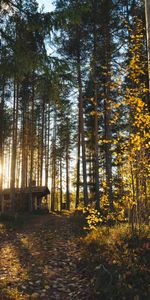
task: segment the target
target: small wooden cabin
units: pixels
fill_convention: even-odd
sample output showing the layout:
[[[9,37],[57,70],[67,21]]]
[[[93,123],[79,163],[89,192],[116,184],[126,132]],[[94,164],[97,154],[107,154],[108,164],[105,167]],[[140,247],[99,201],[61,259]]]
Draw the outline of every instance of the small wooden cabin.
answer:
[[[1,213],[11,213],[12,209],[12,198],[14,199],[13,203],[15,212],[29,212],[36,211],[45,208],[49,209],[48,208],[48,204],[47,197],[50,193],[49,189],[45,186],[32,186],[30,189],[29,187],[23,188],[14,188],[13,191],[10,189],[5,189],[2,191],[1,204]]]

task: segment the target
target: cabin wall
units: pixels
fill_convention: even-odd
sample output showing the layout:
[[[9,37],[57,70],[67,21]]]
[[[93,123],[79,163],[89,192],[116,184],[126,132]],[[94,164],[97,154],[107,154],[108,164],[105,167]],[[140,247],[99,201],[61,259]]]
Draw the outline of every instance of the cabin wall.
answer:
[[[14,205],[15,209],[15,213],[31,212],[39,210],[47,207],[48,210],[48,204],[42,205],[42,197],[38,197],[36,196],[32,197],[32,204],[29,195],[20,193],[22,194],[16,194],[15,197],[15,201]],[[10,194],[4,194],[2,197],[1,205],[0,206],[0,210],[2,214],[11,214],[12,210],[12,208]]]
[[[13,194],[14,196],[14,204],[13,208],[14,208],[13,212],[17,213],[30,212],[46,208],[48,211],[48,194],[50,193],[47,187],[35,187],[33,191],[32,192],[32,199],[31,196],[30,192],[27,188],[26,190],[22,189],[16,189]],[[0,213],[3,214],[11,214],[12,212],[11,189],[5,189],[7,190],[3,190],[0,199]],[[44,194],[46,196],[41,196]]]

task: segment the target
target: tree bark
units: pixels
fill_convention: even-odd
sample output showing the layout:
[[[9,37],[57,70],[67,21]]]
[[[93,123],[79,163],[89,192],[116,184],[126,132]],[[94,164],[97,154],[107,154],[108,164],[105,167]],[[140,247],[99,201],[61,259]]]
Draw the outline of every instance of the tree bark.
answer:
[[[75,204],[76,208],[77,208],[79,204],[79,200],[80,186],[80,149],[81,145],[80,136],[80,112],[78,118],[79,118],[78,123],[79,121],[78,128],[78,144],[77,148],[78,146],[77,153],[77,174],[76,189],[76,206]]]
[[[110,53],[111,45],[111,37],[110,30],[109,26],[106,26],[104,34],[105,38],[105,55],[106,73],[104,91],[105,96],[104,103],[104,119],[105,125],[104,123],[105,129],[105,141],[106,139],[105,148],[105,154],[106,174],[106,182],[107,186],[108,198],[110,210],[114,210],[113,199],[112,178],[112,154],[111,150],[112,136],[111,114],[111,102],[110,98],[111,98],[110,92],[111,76],[110,74],[111,70],[110,64],[111,58],[111,51]]]
[[[100,186],[99,179],[99,163],[98,146],[98,109],[97,92],[97,87],[96,80],[95,78],[94,85],[94,102],[95,100],[94,107],[94,113],[95,111],[94,120],[94,150],[95,170],[94,175],[95,173],[95,193],[96,209],[99,210],[100,210],[100,197],[99,184]]]
[[[44,129],[45,121],[45,101],[43,98],[42,105],[42,117],[41,132],[41,150],[40,165],[40,186],[42,186],[43,176],[43,158],[44,150],[43,152],[44,142],[44,131],[45,127]]]
[[[3,150],[4,134],[4,96],[5,86],[3,83],[2,90],[2,95],[0,105],[0,209],[3,213],[3,199],[2,195],[3,183]]]
[[[49,155],[50,151],[49,153],[50,145],[50,123],[51,119],[50,112],[50,106],[48,106],[47,117],[46,123],[45,134],[45,185],[48,186],[49,165]]]
[[[80,49],[78,52],[77,62],[78,68],[77,66],[78,78],[79,96],[79,118],[80,122],[79,127],[79,133],[81,137],[82,158],[83,178],[83,188],[84,202],[85,208],[88,204],[88,197],[87,180],[86,162],[85,144],[85,139],[84,126],[83,109],[83,102],[82,85],[81,67],[80,53]]]
[[[34,77],[33,75],[33,79],[32,96],[31,113],[31,130],[30,135],[31,133],[30,138],[30,179],[29,183],[30,193],[29,202],[30,200],[29,206],[31,212],[33,209],[32,191],[33,179],[33,165],[34,161],[33,163],[34,157],[34,104],[35,100],[34,97],[35,99],[34,82]]]
[[[27,151],[28,143],[28,122],[28,111],[29,101],[27,91],[29,83],[29,79],[27,76],[22,84],[22,86],[24,94],[22,100],[22,107],[23,105],[22,112],[22,146],[21,144],[22,150],[22,163],[21,180],[21,187],[23,188],[27,187],[28,183],[28,176],[27,172],[28,168],[28,149]]]
[[[68,148],[67,146],[66,153],[66,199],[67,209],[70,210],[70,197],[69,182],[69,157]]]
[[[98,106],[97,87],[97,74],[96,70],[97,64],[97,60],[96,56],[97,50],[97,38],[96,25],[94,22],[93,35],[94,44],[93,53],[93,72],[94,90],[94,154],[95,168],[94,172],[95,178],[94,177],[95,187],[95,193],[96,209],[99,210],[100,210],[100,197],[99,184],[100,186],[99,179],[99,164],[98,145]],[[96,15],[96,7],[94,4],[94,12]]]
[[[112,138],[110,120],[110,116],[111,112],[110,107],[109,93],[106,92],[106,98],[104,104],[104,110],[105,128],[105,141],[106,139],[105,148],[106,168],[106,180],[108,195],[109,205],[111,210],[113,210],[113,199],[112,182],[112,161],[111,146],[111,142]]]
[[[60,156],[60,210],[62,210],[62,206],[64,205],[62,205],[63,201],[63,193],[62,180],[62,159]]]
[[[147,43],[147,48],[148,64],[148,68],[149,84],[149,90],[150,88],[150,2],[149,0],[145,0],[145,11],[146,23],[146,27]]]
[[[10,183],[11,193],[11,207],[13,214],[15,211],[15,197],[14,193],[16,174],[16,165],[17,147],[17,135],[18,127],[17,129],[18,123],[18,111],[19,93],[19,83],[14,81],[14,95],[13,112],[13,125],[12,148],[11,165],[11,179]]]
[[[56,206],[56,123],[57,119],[56,114],[56,106],[54,109],[54,124],[53,133],[52,150],[52,173],[51,178],[52,176],[52,182],[51,187],[52,185],[51,192],[51,210],[54,211]]]

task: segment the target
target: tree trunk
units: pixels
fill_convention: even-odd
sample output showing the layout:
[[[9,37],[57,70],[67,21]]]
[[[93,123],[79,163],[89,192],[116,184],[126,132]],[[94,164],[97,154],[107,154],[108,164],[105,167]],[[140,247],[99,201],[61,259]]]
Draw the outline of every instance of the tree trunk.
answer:
[[[78,128],[78,144],[77,148],[78,146],[77,155],[77,174],[76,189],[76,206],[75,204],[76,208],[77,208],[79,204],[79,200],[80,186],[80,149],[81,145],[80,136],[80,112],[79,114],[79,119],[78,123],[79,121]]]
[[[146,26],[147,42],[147,47],[148,63],[148,67],[149,83],[149,90],[150,88],[150,2],[149,0],[145,0],[145,12],[146,22]]]
[[[63,194],[62,181],[62,159],[60,156],[60,210],[62,210],[62,206],[64,205],[62,205],[63,201]]]
[[[43,176],[43,158],[44,150],[43,152],[44,143],[43,138],[44,140],[44,127],[45,123],[44,125],[45,121],[45,101],[43,98],[42,107],[42,117],[41,132],[41,150],[40,165],[40,186],[42,186]]]
[[[21,180],[21,187],[24,188],[27,186],[27,133],[28,135],[27,130],[28,126],[27,121],[27,108],[28,102],[27,97],[26,97],[22,99],[22,106],[23,104],[22,113],[22,147],[22,163]],[[24,91],[25,90],[26,90],[28,86],[28,79],[26,79],[23,84]]]
[[[100,186],[99,179],[99,164],[98,145],[98,106],[97,87],[97,70],[96,72],[97,64],[97,55],[96,57],[97,49],[97,38],[96,25],[94,22],[93,35],[94,42],[93,55],[93,72],[94,90],[94,159],[95,163],[94,168],[95,168],[94,172],[95,178],[94,177],[95,187],[95,193],[96,209],[99,210],[100,210],[100,197],[99,184]],[[96,9],[94,10],[95,14],[96,14]],[[94,8],[96,8],[95,5]]]
[[[84,202],[85,208],[88,204],[88,197],[87,180],[86,162],[85,144],[85,139],[84,126],[83,109],[83,101],[82,88],[82,84],[81,67],[80,56],[80,52],[79,50],[77,63],[78,65],[78,78],[79,96],[79,121],[80,119],[79,128],[79,133],[81,137],[82,156],[82,160],[83,176],[83,188]]]
[[[104,103],[104,116],[105,136],[105,141],[106,139],[105,148],[105,155],[106,161],[105,159],[106,169],[106,179],[108,198],[110,210],[114,210],[113,199],[112,178],[112,154],[111,150],[112,138],[111,114],[111,99],[110,101],[111,96],[110,94],[111,74],[110,76],[111,70],[110,63],[111,59],[111,55],[110,51],[111,47],[111,38],[109,26],[106,26],[105,31],[105,55],[106,73],[104,91],[105,96]]]
[[[69,182],[69,157],[68,148],[67,146],[66,153],[66,199],[67,209],[70,210],[70,197]]]
[[[40,130],[40,126],[38,123],[38,157],[37,172],[37,184],[39,187],[40,183],[40,155],[41,145],[40,144],[41,140],[40,136],[41,134]]]
[[[48,186],[48,182],[49,168],[49,157],[50,151],[49,153],[50,147],[50,123],[51,119],[50,112],[50,106],[48,106],[47,117],[46,123],[45,134],[45,185]]]
[[[105,128],[105,139],[106,141],[105,146],[106,170],[106,180],[108,195],[109,205],[111,210],[113,210],[113,199],[112,182],[112,161],[111,146],[111,142],[112,138],[111,133],[110,116],[111,112],[110,107],[109,93],[106,93],[106,97],[104,105],[104,110]]]
[[[52,182],[51,187],[52,185],[51,192],[51,210],[54,211],[56,206],[56,123],[57,119],[56,114],[56,108],[55,106],[54,113],[54,124],[53,133],[52,150],[52,173],[51,178],[52,176]]]
[[[34,100],[35,102],[34,97],[35,97],[34,92],[35,94],[34,87],[34,77],[33,79],[32,96],[31,113],[31,128],[30,135],[31,133],[30,138],[30,179],[29,183],[30,193],[29,202],[30,200],[29,207],[31,212],[33,209],[32,191],[33,179],[33,165],[34,161],[33,163],[34,157]]]
[[[11,193],[11,199],[12,211],[14,214],[15,210],[15,199],[14,190],[15,186],[16,170],[16,165],[17,147],[17,135],[18,127],[17,129],[18,123],[18,107],[19,97],[18,99],[19,93],[19,84],[14,81],[14,95],[13,112],[13,125],[12,148],[11,166],[11,179],[10,183]]]
[[[94,104],[94,113],[95,111],[94,120],[94,150],[95,170],[94,175],[95,173],[95,193],[96,209],[99,210],[100,210],[100,201],[99,180],[99,164],[98,147],[98,112],[97,107],[98,109],[97,94],[97,87],[96,80],[95,78],[94,87],[94,99],[95,103]]]
[[[2,95],[0,105],[0,209],[3,213],[3,199],[2,195],[3,181],[3,150],[4,134],[4,93],[5,87],[3,83],[2,90]]]

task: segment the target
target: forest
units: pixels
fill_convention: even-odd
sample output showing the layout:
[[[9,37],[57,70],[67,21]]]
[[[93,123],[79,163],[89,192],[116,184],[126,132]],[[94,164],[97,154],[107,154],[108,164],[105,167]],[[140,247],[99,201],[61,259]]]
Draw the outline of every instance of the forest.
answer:
[[[150,184],[149,180],[150,116],[149,112],[150,104],[150,0],[53,0],[54,10],[48,12],[41,8],[37,0],[1,0],[0,6],[1,16],[1,62],[0,85],[0,246],[2,250],[0,262],[0,299],[5,300],[9,299],[96,300],[104,299],[121,300],[150,300]]]

